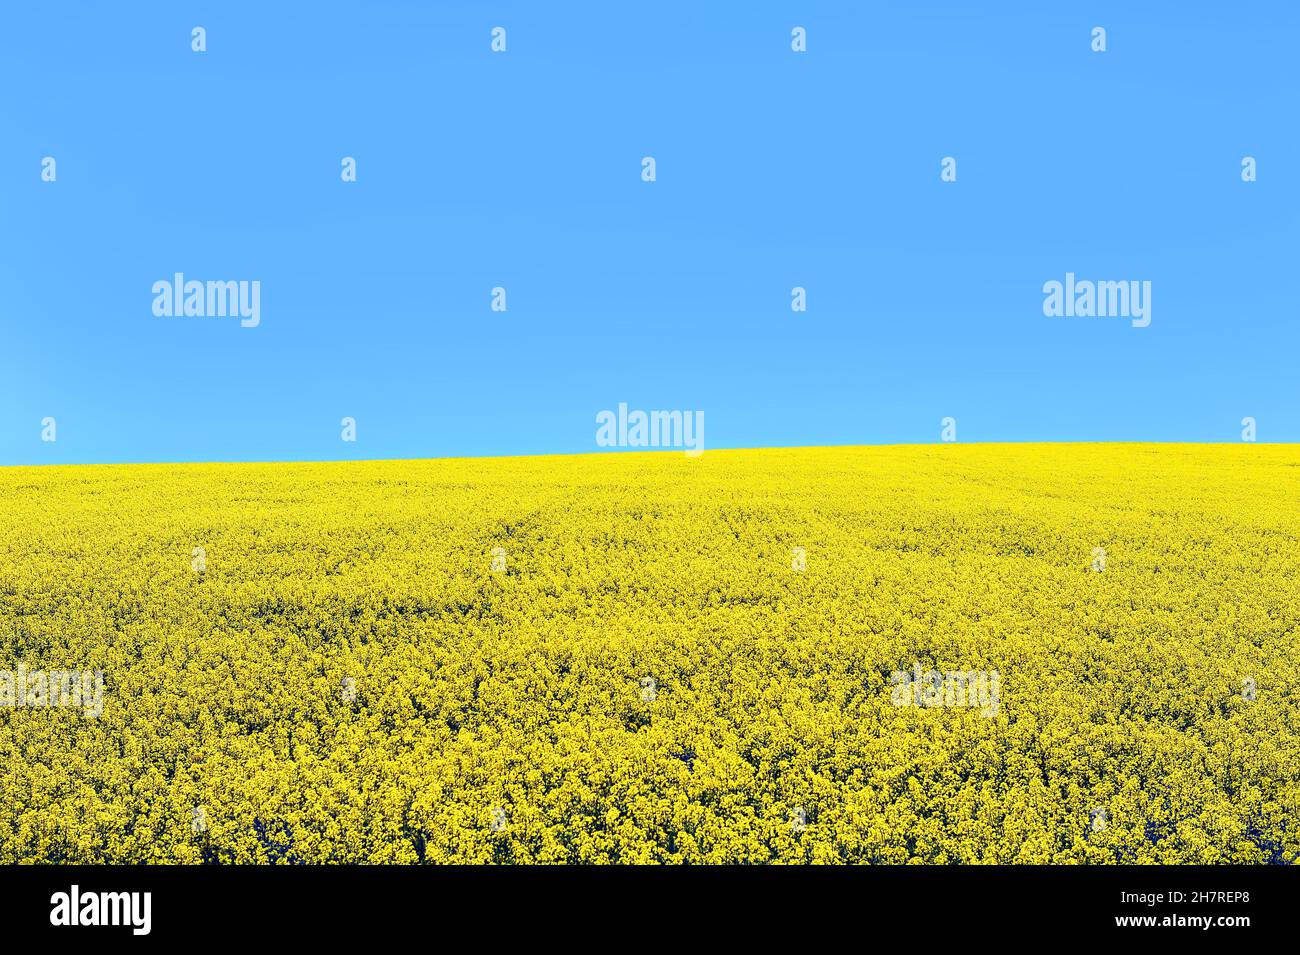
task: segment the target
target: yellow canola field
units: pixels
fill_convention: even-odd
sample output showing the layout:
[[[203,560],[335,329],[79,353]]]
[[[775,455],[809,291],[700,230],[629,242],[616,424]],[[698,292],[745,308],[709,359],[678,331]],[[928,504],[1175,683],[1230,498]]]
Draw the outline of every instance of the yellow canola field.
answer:
[[[1291,445],[1061,445],[831,448],[349,463],[83,466],[0,469],[0,670],[103,672],[102,712],[36,703],[19,688],[0,709],[0,862],[715,862],[1013,863],[1290,862],[1300,850],[1300,451]],[[899,692],[898,673],[979,673],[996,706]]]

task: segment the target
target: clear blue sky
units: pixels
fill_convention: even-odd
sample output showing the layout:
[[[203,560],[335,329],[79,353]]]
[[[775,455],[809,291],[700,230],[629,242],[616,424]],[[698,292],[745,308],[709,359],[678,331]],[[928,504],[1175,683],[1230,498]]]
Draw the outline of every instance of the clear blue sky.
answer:
[[[1297,178],[1298,4],[1067,2],[698,3],[397,2],[290,4],[218,2],[6,4],[0,20],[0,463],[368,458],[595,451],[596,412],[627,402],[632,408],[704,411],[707,447],[933,442],[950,414],[962,441],[1095,440],[1239,441],[1241,417],[1257,417],[1260,441],[1300,440]],[[154,317],[152,285],[180,270],[190,278],[261,281],[261,326],[245,330],[236,319]],[[1079,278],[1152,281],[1152,322],[1043,316],[1044,281]],[[808,312],[790,312],[790,289],[808,288]],[[807,28],[808,53],[790,51],[791,27]],[[940,182],[942,157],[958,159],[958,182]],[[340,181],[341,157],[357,158],[358,182]],[[357,418],[357,443],[340,441],[341,417]],[[507,288],[508,312],[489,310],[492,287]],[[490,51],[492,27],[507,28],[507,53]],[[1107,28],[1107,53],[1091,52],[1092,27]],[[1258,182],[1240,181],[1245,155],[1258,159]],[[207,29],[207,53],[191,52],[192,27]],[[41,442],[43,417],[57,418],[58,442]],[[640,180],[644,155],[656,157],[658,182]],[[41,182],[42,157],[57,159],[57,182]]]

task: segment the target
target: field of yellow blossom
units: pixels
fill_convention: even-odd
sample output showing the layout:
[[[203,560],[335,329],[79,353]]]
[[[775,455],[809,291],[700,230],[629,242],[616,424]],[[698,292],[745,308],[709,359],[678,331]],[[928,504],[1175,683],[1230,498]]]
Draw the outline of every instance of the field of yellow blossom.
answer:
[[[1300,854],[1300,452],[1293,446],[1042,444],[799,449],[349,463],[78,466],[0,468],[0,710],[0,862],[461,862],[1280,863]],[[103,673],[100,712],[38,690],[36,674]],[[931,680],[970,674],[967,698]]]

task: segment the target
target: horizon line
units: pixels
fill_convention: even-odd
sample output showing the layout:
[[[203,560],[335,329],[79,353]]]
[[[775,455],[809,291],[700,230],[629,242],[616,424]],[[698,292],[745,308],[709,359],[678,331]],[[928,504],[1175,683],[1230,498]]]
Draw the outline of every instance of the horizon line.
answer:
[[[538,452],[514,454],[468,454],[422,457],[334,458],[306,459],[224,459],[204,460],[86,461],[0,464],[0,470],[24,468],[115,467],[183,465],[198,466],[225,464],[234,465],[282,464],[287,465],[332,464],[362,464],[474,460],[506,460],[557,457],[604,457],[638,455],[678,455],[688,457],[704,457],[711,452],[828,450],[943,447],[952,446],[982,447],[995,446],[1064,445],[1108,446],[1113,445],[1146,445],[1203,447],[1269,445],[1278,447],[1295,446],[1300,442],[1272,441],[1186,441],[1115,439],[1096,441],[1066,440],[892,442],[882,443],[749,446],[705,448],[696,454],[689,454],[686,448],[625,448],[587,451]]]

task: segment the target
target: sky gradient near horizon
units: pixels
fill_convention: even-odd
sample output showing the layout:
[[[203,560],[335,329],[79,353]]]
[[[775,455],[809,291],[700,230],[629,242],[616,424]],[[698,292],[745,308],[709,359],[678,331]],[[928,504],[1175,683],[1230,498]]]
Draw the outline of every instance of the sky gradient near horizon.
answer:
[[[1242,417],[1255,417],[1260,442],[1300,441],[1296,276],[1297,212],[1297,4],[1092,2],[971,4],[960,2],[711,4],[324,2],[299,11],[257,2],[101,4],[56,0],[0,13],[0,464],[151,461],[314,460],[594,452],[598,412],[629,407],[704,412],[706,448],[936,442],[949,415],[961,441],[1240,441]],[[156,317],[152,285],[179,272],[192,279],[260,281],[260,325],[243,329],[238,318]],[[1081,279],[1150,281],[1151,325],[1138,329],[1127,318],[1045,317],[1043,285],[1070,272]],[[807,312],[791,312],[792,287],[807,288]],[[341,158],[356,157],[357,182],[341,181]],[[957,181],[941,182],[941,159],[957,159]],[[508,311],[490,310],[492,288],[506,288]],[[341,418],[356,418],[357,441],[341,441]],[[1242,182],[1244,156],[1256,158],[1259,181]],[[793,27],[807,28],[807,52],[791,50]],[[656,182],[642,181],[642,157],[656,158]],[[1091,50],[1093,27],[1107,29],[1105,53]],[[491,51],[494,26],[506,28],[506,52]],[[43,418],[57,420],[57,442],[42,441]],[[206,52],[191,50],[193,27],[206,29]],[[45,156],[57,160],[55,182],[41,180]]]

